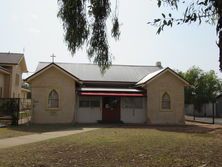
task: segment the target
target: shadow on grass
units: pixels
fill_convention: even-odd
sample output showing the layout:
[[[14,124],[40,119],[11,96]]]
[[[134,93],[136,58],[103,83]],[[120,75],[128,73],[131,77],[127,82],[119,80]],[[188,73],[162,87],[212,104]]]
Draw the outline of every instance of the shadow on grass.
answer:
[[[185,125],[160,125],[132,124],[32,124],[28,125],[12,126],[7,127],[12,130],[19,131],[36,133],[40,133],[58,131],[77,130],[81,130],[84,128],[116,128],[137,129],[145,129],[150,130],[148,129],[163,131],[169,132],[190,133],[210,133],[215,131],[221,133],[222,135],[222,126],[215,126],[211,124],[190,123],[189,123]]]
[[[25,125],[14,126],[10,126],[7,128],[15,131],[27,132],[36,133],[52,132],[55,131],[59,131],[76,130],[80,130],[84,128],[73,124],[29,124],[31,125],[23,124]]]
[[[222,134],[222,126],[215,126],[211,124],[192,123],[191,123],[189,123],[185,125],[123,125],[119,127],[124,128],[133,128],[146,129],[150,129],[169,132],[188,133],[199,133],[204,134],[216,132]]]
[[[11,130],[19,131],[23,132],[40,133],[48,132],[59,131],[78,130],[82,130],[84,128],[104,128],[119,127],[119,125],[115,124],[81,124],[75,124],[71,123],[73,124],[25,124],[17,126],[8,126],[7,128]]]

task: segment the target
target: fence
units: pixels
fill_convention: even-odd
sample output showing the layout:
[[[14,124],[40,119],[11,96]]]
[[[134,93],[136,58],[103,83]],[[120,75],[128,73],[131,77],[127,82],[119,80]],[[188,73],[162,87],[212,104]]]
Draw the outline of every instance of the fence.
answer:
[[[20,99],[20,107],[19,118],[19,122],[17,123],[22,124],[29,122],[31,119],[31,99]]]
[[[12,98],[0,98],[0,121],[7,121],[11,122],[12,125],[18,125],[18,124],[23,122],[19,121],[24,118],[24,116],[28,117],[29,116],[30,118],[31,106],[31,101],[30,99]]]
[[[216,104],[210,103],[206,103],[208,104],[203,104],[200,110],[198,112],[195,108],[193,104],[185,105],[185,116],[186,120],[190,120],[195,121],[206,123],[221,123],[221,119],[219,118],[215,118],[217,117],[216,112]]]
[[[216,104],[208,103],[205,104],[204,103],[199,111],[195,110],[194,105],[192,104],[186,104],[185,107],[185,114],[191,116],[193,116],[195,113],[195,116],[200,117],[212,117],[214,113],[214,116],[218,116],[216,114]],[[214,107],[213,106],[214,104]],[[213,110],[214,109],[214,112]]]
[[[18,125],[19,116],[19,112],[20,106],[19,107],[20,102],[19,98],[1,98],[0,101],[0,120],[9,121],[11,121],[11,124],[14,125]]]

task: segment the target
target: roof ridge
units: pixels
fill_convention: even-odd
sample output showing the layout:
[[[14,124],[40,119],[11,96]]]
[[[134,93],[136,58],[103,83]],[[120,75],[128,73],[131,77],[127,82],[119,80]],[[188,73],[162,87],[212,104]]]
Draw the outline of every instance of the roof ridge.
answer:
[[[136,67],[159,67],[155,65],[134,65],[130,64],[132,65],[122,64],[113,64],[110,66],[121,66]],[[56,64],[73,64],[88,65],[96,65],[98,64],[92,63],[74,63],[60,62],[54,62]],[[48,63],[49,64],[53,62],[42,62],[41,62],[41,61],[38,63]]]
[[[24,55],[24,53],[20,53],[12,52],[0,52],[0,54],[11,54]]]

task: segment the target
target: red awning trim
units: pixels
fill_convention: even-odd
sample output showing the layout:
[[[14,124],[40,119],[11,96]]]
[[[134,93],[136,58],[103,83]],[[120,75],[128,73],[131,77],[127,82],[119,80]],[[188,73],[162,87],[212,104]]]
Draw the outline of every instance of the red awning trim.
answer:
[[[140,93],[115,93],[101,92],[80,92],[80,95],[87,96],[120,96],[135,97],[141,97],[145,96],[144,94]]]

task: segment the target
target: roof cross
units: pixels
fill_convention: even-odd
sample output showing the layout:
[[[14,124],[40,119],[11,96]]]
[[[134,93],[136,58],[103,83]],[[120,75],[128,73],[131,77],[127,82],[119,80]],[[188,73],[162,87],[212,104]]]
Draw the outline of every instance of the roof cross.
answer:
[[[53,53],[50,57],[52,58],[52,63],[54,63],[54,58],[56,57]]]

